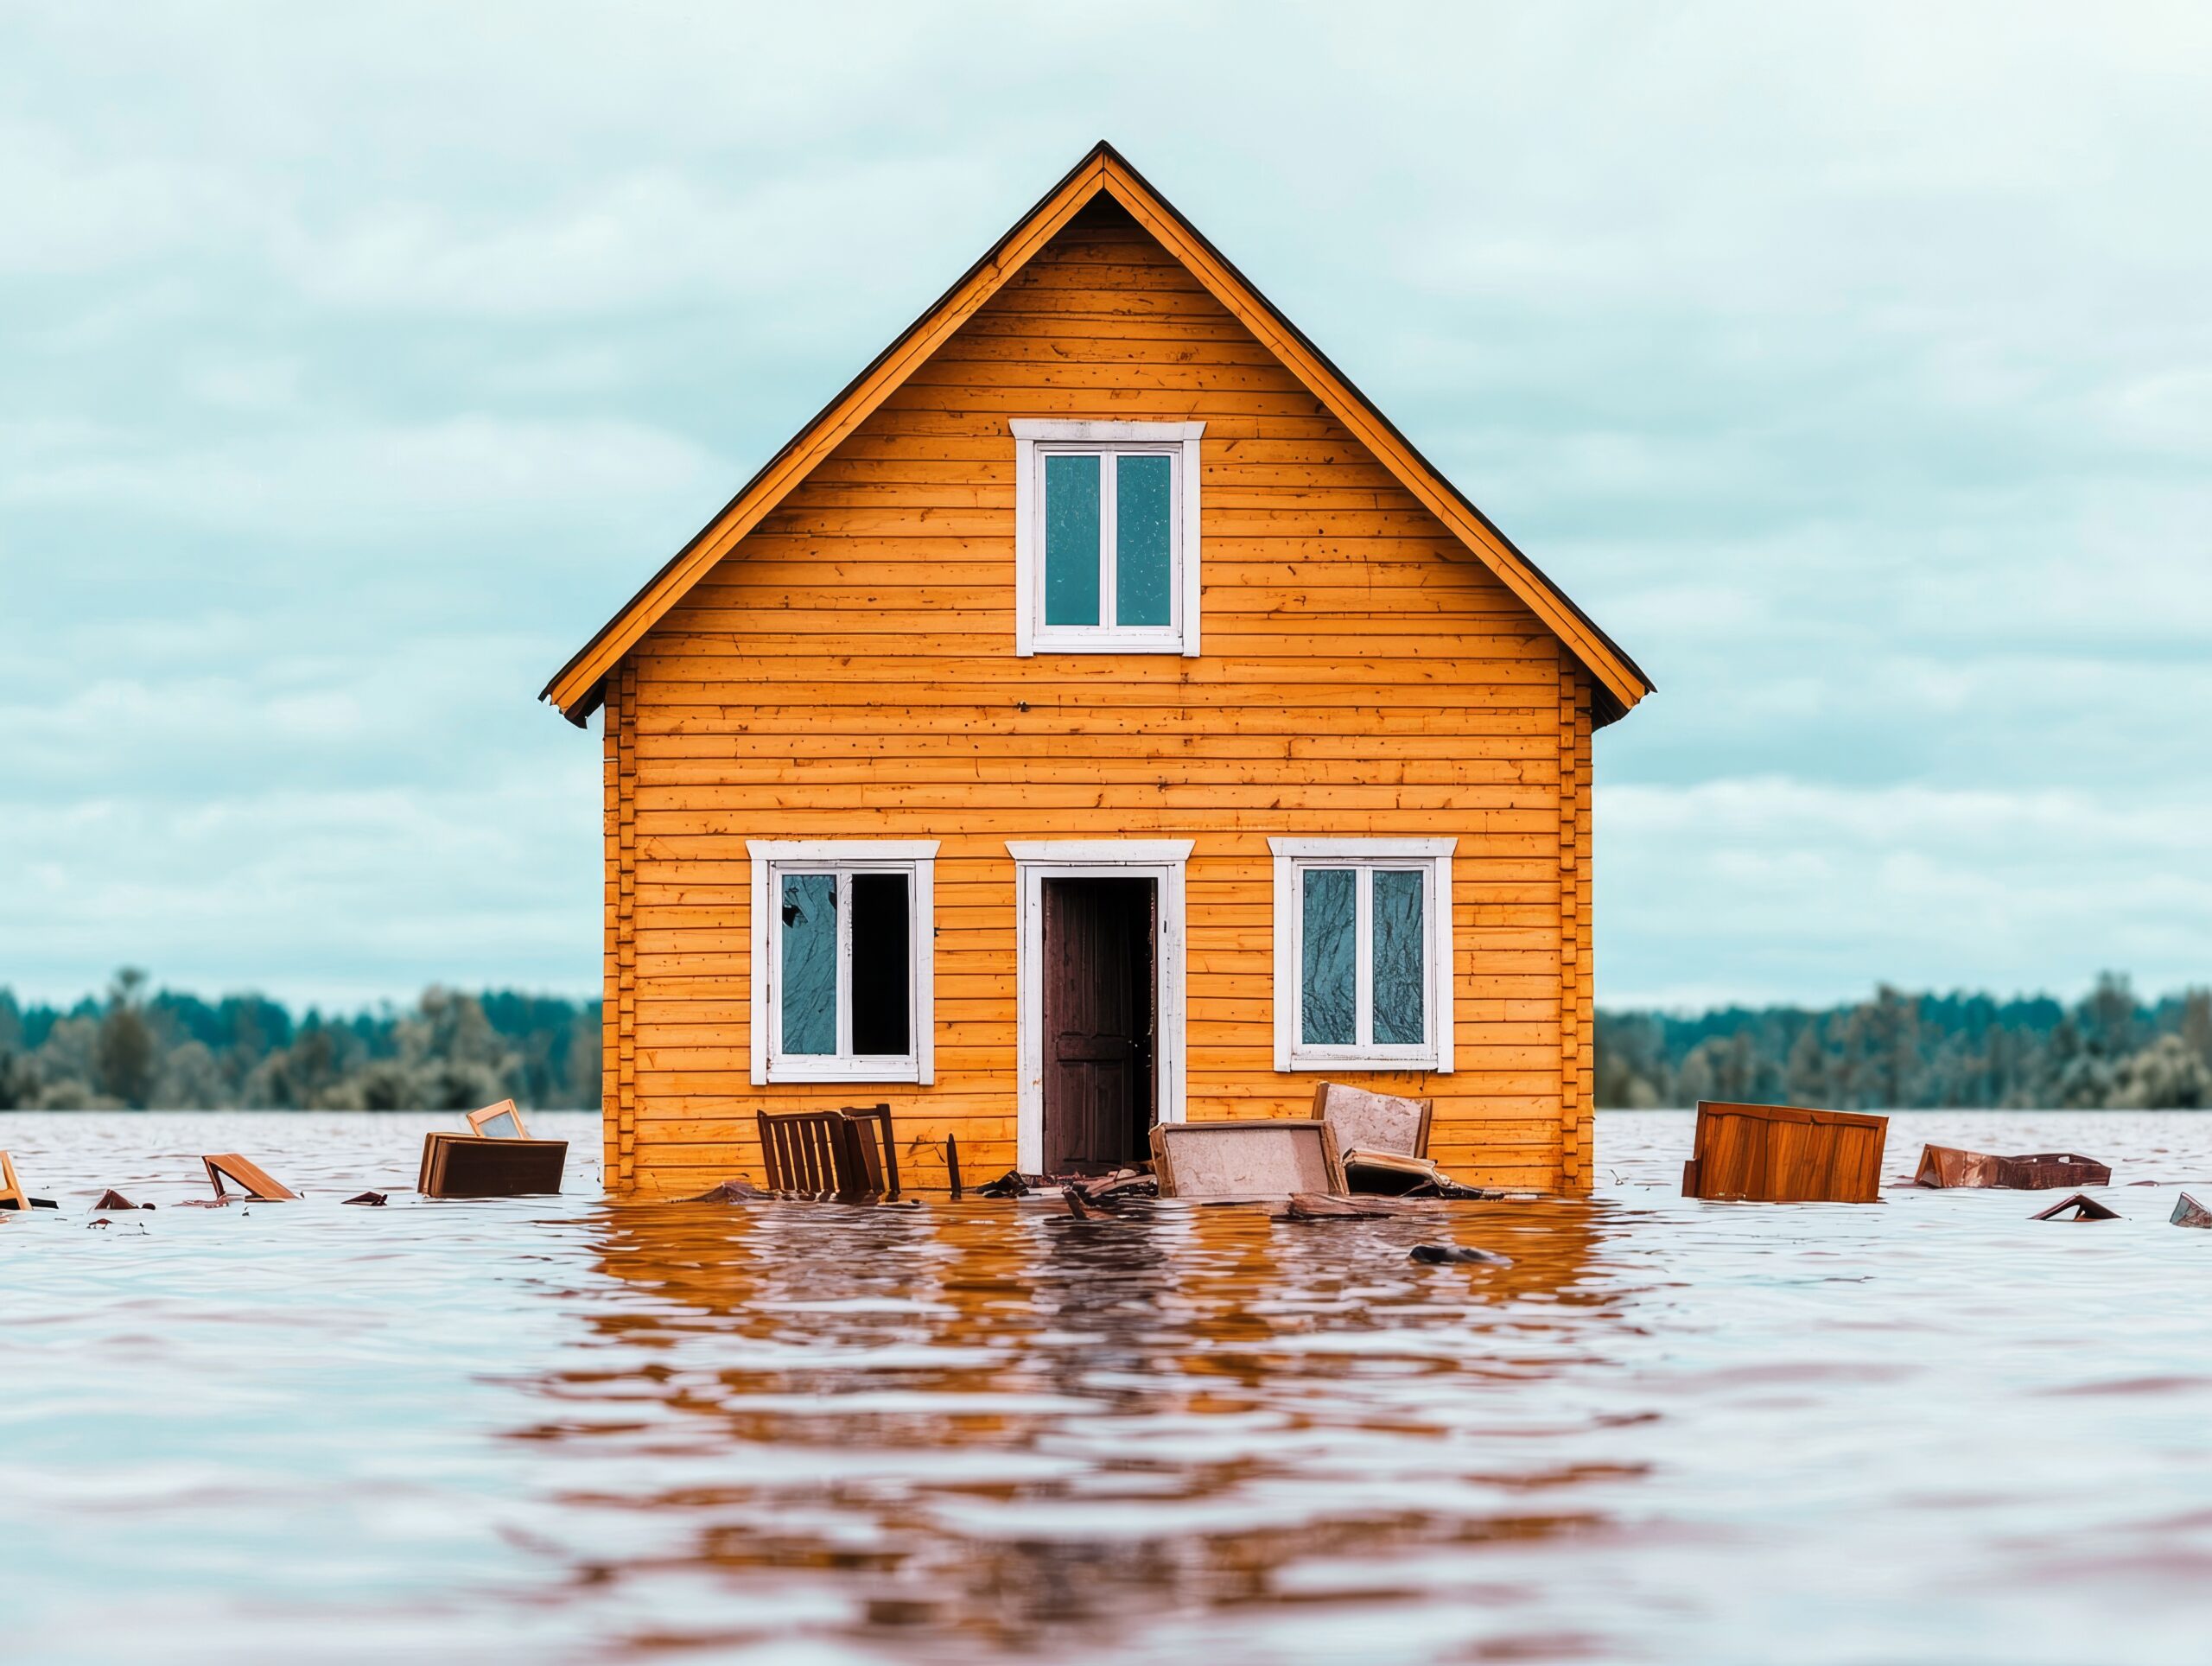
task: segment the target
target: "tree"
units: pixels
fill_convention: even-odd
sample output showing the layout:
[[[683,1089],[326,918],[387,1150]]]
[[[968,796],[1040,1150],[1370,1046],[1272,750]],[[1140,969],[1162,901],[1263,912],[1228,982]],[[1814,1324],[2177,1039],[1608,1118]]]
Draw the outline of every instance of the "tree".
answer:
[[[148,976],[142,970],[125,966],[118,972],[99,1026],[93,1050],[93,1080],[101,1092],[132,1109],[145,1109],[151,1098],[156,1061],[156,1037],[143,1009],[143,989]]]
[[[2115,1106],[2134,1109],[2203,1109],[2212,1106],[2212,1066],[2177,1033],[2164,1034],[2130,1059],[2121,1071],[2111,1100]]]

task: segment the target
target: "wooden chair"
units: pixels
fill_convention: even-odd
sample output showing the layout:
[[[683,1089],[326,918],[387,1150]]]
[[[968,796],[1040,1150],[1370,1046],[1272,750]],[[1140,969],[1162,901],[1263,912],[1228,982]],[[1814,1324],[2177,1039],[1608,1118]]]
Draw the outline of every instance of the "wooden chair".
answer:
[[[845,1108],[841,1113],[853,1123],[857,1136],[855,1142],[864,1166],[868,1190],[887,1199],[897,1199],[900,1194],[895,1136],[890,1108],[887,1103],[866,1109]]]
[[[768,1191],[815,1196],[848,1193],[855,1173],[865,1172],[855,1149],[856,1132],[841,1110],[778,1113],[760,1112],[756,1115]]]
[[[756,1114],[768,1191],[818,1197],[833,1194],[848,1202],[870,1197],[898,1198],[899,1186],[891,1113],[887,1103],[868,1109]]]

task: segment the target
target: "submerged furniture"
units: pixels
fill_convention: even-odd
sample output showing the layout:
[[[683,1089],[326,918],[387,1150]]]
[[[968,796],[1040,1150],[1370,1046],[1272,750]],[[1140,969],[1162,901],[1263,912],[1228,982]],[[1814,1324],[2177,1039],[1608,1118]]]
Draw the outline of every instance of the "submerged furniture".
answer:
[[[2050,1189],[2063,1186],[2109,1185],[2112,1174],[2108,1166],[2074,1154],[2056,1153],[2007,1157],[1925,1144],[1914,1180],[1916,1186],[1938,1189],[1965,1188]]]
[[[868,1108],[783,1113],[758,1112],[757,1120],[768,1191],[817,1197],[833,1195],[848,1201],[874,1197],[897,1199],[899,1190],[892,1114],[887,1103]]]
[[[1338,1152],[1362,1151],[1400,1154],[1419,1158],[1427,1154],[1433,1107],[1432,1101],[1382,1094],[1326,1080],[1315,1089],[1313,1116],[1329,1122],[1336,1132]]]
[[[468,1113],[467,1118],[472,1132],[482,1138],[526,1139],[530,1137],[514,1101],[511,1097]]]
[[[1708,1200],[1870,1203],[1877,1201],[1887,1119],[1878,1116],[1783,1107],[1700,1101],[1693,1158],[1684,1166],[1683,1196]]]
[[[1160,1197],[1220,1201],[1280,1200],[1304,1192],[1343,1197],[1349,1192],[1342,1160],[1329,1124],[1319,1119],[1162,1123],[1152,1128],[1150,1140]]]
[[[498,1138],[435,1131],[425,1134],[417,1189],[425,1197],[445,1199],[484,1198],[557,1193],[561,1189],[568,1141],[499,1137]]]
[[[202,1156],[203,1165],[219,1200],[226,1197],[225,1180],[228,1180],[250,1199],[264,1201],[296,1199],[298,1194],[276,1180],[264,1170],[238,1154],[219,1154]]]

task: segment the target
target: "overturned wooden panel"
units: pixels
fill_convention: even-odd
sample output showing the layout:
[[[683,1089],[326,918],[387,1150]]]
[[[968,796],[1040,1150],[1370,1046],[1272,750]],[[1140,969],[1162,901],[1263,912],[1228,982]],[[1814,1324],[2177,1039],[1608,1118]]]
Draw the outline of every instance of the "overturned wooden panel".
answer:
[[[1684,1195],[1707,1200],[1872,1203],[1877,1201],[1887,1118],[1865,1114],[1701,1101],[1699,1104],[1694,1157],[1685,1167]]]
[[[22,1186],[9,1153],[0,1149],[0,1208],[10,1210],[27,1210],[32,1206],[32,1202]]]
[[[2031,1220],[2099,1221],[2121,1218],[2115,1211],[2083,1193],[2076,1193],[2031,1217]]]
[[[2212,1228],[2212,1212],[2185,1192],[2180,1194],[2170,1218],[2170,1224],[2180,1226],[2202,1229]]]
[[[1431,1101],[1379,1093],[1334,1082],[1323,1082],[1315,1088],[1313,1115],[1328,1122],[1335,1131],[1337,1148],[1340,1154],[1357,1149],[1426,1156],[1433,1105]]]
[[[485,1198],[557,1193],[561,1190],[567,1141],[484,1137],[434,1131],[425,1135],[417,1189],[426,1197],[449,1199]]]
[[[218,1198],[224,1197],[226,1179],[251,1199],[266,1201],[295,1199],[298,1195],[242,1155],[234,1153],[202,1155],[203,1165]]]
[[[1302,1193],[1344,1196],[1348,1193],[1343,1167],[1327,1123],[1319,1120],[1255,1121],[1162,1123],[1150,1132],[1155,1169],[1161,1197],[1229,1201],[1281,1199]]]
[[[1974,1188],[2037,1189],[2110,1184],[2109,1166],[2069,1153],[2034,1154],[2019,1156],[2000,1156],[1929,1144],[1924,1147],[1915,1178],[1916,1185],[1936,1189]]]

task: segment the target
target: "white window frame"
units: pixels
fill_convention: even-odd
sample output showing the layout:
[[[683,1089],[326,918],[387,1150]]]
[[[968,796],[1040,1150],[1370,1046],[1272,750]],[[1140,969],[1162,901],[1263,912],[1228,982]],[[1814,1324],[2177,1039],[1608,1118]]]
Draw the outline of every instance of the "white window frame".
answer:
[[[934,1081],[933,960],[934,953],[933,873],[938,841],[755,841],[747,842],[752,867],[750,992],[751,1075],[754,1085],[791,1082],[892,1082],[928,1084]],[[828,873],[838,875],[839,976],[841,1046],[850,1046],[850,878],[856,874],[903,874],[909,877],[910,1052],[903,1057],[784,1054],[777,987],[779,976],[780,933],[772,929],[780,917],[781,879],[785,874]]]
[[[1157,1035],[1154,1066],[1154,1114],[1159,1123],[1181,1122],[1185,1117],[1186,1000],[1185,874],[1193,840],[1007,841],[1006,848],[1015,862],[1018,920],[1017,982],[1017,1167],[1023,1174],[1040,1173],[1043,1165],[1043,1031],[1044,882],[1049,879],[1101,877],[1153,878],[1156,887],[1154,965]]]
[[[1269,838],[1274,860],[1274,1033],[1275,1067],[1280,1071],[1421,1070],[1449,1074],[1453,1069],[1452,897],[1452,858],[1457,838]],[[1424,940],[1427,950],[1425,1004],[1427,1040],[1419,1046],[1307,1046],[1298,1035],[1302,1010],[1302,874],[1311,868],[1424,869]],[[1357,937],[1355,951],[1357,1009],[1371,1026],[1371,879],[1356,882]]]
[[[1205,424],[1201,422],[1101,422],[1014,419],[1009,424],[1016,447],[1016,652],[1023,658],[1043,652],[1153,652],[1197,658],[1200,652],[1200,441]],[[1172,457],[1171,623],[1168,626],[1047,626],[1045,622],[1044,458],[1052,455],[1113,455],[1131,453],[1166,454]],[[1101,463],[1101,615],[1109,613],[1115,602],[1115,498],[1110,467]]]

